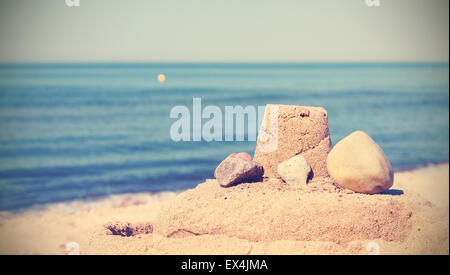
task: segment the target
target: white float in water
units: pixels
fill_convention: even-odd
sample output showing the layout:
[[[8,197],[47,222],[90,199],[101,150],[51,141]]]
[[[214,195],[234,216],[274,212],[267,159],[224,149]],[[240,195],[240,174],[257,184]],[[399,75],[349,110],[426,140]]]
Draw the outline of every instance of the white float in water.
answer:
[[[158,77],[158,82],[162,83],[165,82],[166,78],[167,77],[163,74],[159,74]]]

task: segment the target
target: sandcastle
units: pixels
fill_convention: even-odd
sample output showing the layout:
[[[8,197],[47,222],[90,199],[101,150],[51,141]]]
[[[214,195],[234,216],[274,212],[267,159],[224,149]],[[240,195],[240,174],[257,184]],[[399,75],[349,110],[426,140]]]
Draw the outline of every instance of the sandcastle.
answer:
[[[386,241],[404,241],[412,227],[412,211],[415,206],[401,196],[395,200],[388,196],[374,196],[366,195],[382,192],[392,185],[393,177],[392,168],[380,147],[365,133],[358,131],[338,143],[332,149],[329,134],[327,113],[324,108],[317,107],[274,105],[267,105],[262,129],[268,132],[268,136],[273,136],[273,129],[277,134],[277,146],[270,151],[262,150],[265,140],[258,140],[254,158],[246,153],[232,154],[219,164],[215,172],[216,180],[208,180],[194,188],[180,194],[163,208],[156,219],[151,223],[152,233],[167,238],[193,237],[201,235],[219,235],[253,241],[273,241],[284,240],[307,241],[331,241],[339,244],[364,239],[382,239]],[[129,227],[132,232],[139,232],[139,228]],[[276,115],[269,113],[275,109]]]
[[[294,186],[304,184],[309,181],[330,180],[330,175],[334,182],[341,187],[361,193],[374,194],[382,192],[391,187],[393,183],[393,171],[388,159],[381,148],[365,133],[358,130],[342,140],[333,148],[330,139],[327,113],[325,109],[320,107],[281,105],[267,104],[258,139],[254,157],[236,158],[230,155],[219,165],[214,174],[221,186],[228,187],[243,182],[249,182],[262,177],[269,178],[280,178],[286,183]]]
[[[392,186],[392,170],[388,161],[381,149],[373,141],[370,137],[362,132],[357,132],[337,144],[337,150],[333,151],[330,140],[327,113],[324,108],[316,107],[277,105],[267,105],[260,134],[273,138],[275,133],[276,146],[268,150],[264,147],[264,140],[258,140],[254,158],[245,153],[231,154],[219,165],[214,174],[217,180],[209,180],[181,194],[163,210],[155,223],[155,232],[168,238],[203,235],[224,235],[256,241],[273,241],[287,239],[308,241],[313,240],[340,242],[349,242],[356,239],[382,238],[388,241],[404,239],[411,225],[410,207],[401,200],[394,201],[385,196],[368,197],[364,194],[356,194],[352,191],[369,194],[380,192]],[[359,202],[360,208],[350,208],[356,198]],[[352,195],[352,202],[345,199]],[[369,183],[362,188],[366,179]],[[330,174],[336,177],[337,181],[330,177]],[[327,202],[323,205],[318,201]]]

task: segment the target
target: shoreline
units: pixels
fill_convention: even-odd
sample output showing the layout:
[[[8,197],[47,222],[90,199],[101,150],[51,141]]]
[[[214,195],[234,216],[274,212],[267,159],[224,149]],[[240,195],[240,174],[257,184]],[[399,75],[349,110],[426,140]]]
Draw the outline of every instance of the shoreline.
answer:
[[[57,209],[59,209],[65,213],[73,213],[77,211],[81,211],[108,206],[118,207],[127,201],[141,204],[148,200],[148,196],[160,199],[164,197],[173,197],[190,189],[180,189],[182,190],[171,191],[149,192],[123,193],[104,196],[90,197],[83,199],[76,199],[64,201],[51,202],[42,204],[37,204],[27,207],[8,210],[0,210],[0,221],[13,217],[23,215],[41,215],[46,211]],[[436,167],[444,165],[449,165],[449,162],[440,162],[438,163],[430,163],[423,165],[404,166],[400,168],[394,169],[395,173],[411,172],[417,170],[425,169],[431,167]],[[72,206],[74,209],[70,210]]]
[[[449,163],[448,161],[444,162],[429,163],[425,164],[409,165],[402,166],[397,168],[398,167],[393,167],[393,170],[395,173],[408,172],[425,168],[431,167],[444,165],[448,165]]]
[[[365,245],[369,242],[377,241],[383,249],[382,254],[448,254],[448,213],[449,163],[444,163],[396,173],[392,190],[402,191],[376,195],[367,195],[342,191],[338,193],[326,191],[290,190],[271,192],[269,187],[246,184],[241,188],[231,189],[216,187],[216,180],[208,180],[194,188],[178,192],[146,193],[113,195],[105,198],[91,201],[76,201],[55,203],[19,213],[7,215],[3,210],[0,220],[0,254],[66,254],[65,245],[73,241],[80,245],[81,254],[244,254],[251,250],[251,254],[366,254]],[[265,223],[257,225],[258,221],[229,231],[226,227],[237,222],[230,220],[218,231],[208,231],[208,223],[198,225],[197,229],[206,232],[199,235],[166,236],[161,233],[167,221],[161,220],[161,216],[179,215],[167,210],[186,208],[188,215],[180,221],[189,227],[189,219],[200,220],[217,218],[217,213],[222,213],[224,204],[216,199],[230,191],[226,203],[238,203],[240,214],[245,215],[249,211],[257,211],[261,220],[271,219],[268,213],[276,220],[296,220],[295,208],[290,209],[284,198],[300,195],[302,203],[306,206],[298,210],[314,215],[319,223],[316,228],[332,223],[346,222],[359,224],[356,228],[367,228],[358,235],[327,231],[322,233],[314,231],[314,226],[307,231],[300,226],[298,236],[288,232],[281,231],[274,235],[269,231],[277,228],[264,229]],[[375,216],[385,224],[390,221],[388,216],[380,213],[391,208],[401,217],[410,212],[414,218],[408,221],[395,219],[391,222],[405,222],[396,232],[369,221],[353,220],[353,215],[346,218],[337,208],[343,203],[347,206],[342,209],[360,208],[378,209]],[[105,223],[118,222],[127,226],[143,224],[152,228],[153,233],[127,237],[113,235],[105,231]],[[200,198],[197,203],[211,205],[204,209],[192,212],[197,206],[189,206],[189,202],[179,200],[191,196]],[[277,211],[267,211],[255,208],[268,198],[274,200]],[[251,196],[256,204],[245,208],[241,200]],[[330,214],[317,216],[316,210]],[[394,234],[386,239],[376,237]],[[261,191],[267,192],[269,197],[261,195]],[[318,236],[319,240],[308,237],[301,236]],[[361,208],[361,203],[370,203],[365,207]],[[251,191],[252,186],[259,189]],[[368,216],[362,212],[362,217]]]

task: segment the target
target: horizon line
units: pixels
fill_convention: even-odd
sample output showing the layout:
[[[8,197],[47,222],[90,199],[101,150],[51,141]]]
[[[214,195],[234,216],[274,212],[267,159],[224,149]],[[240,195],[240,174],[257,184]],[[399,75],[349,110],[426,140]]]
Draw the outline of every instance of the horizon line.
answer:
[[[216,61],[0,61],[0,65],[36,65],[43,64],[41,65],[76,64],[449,64],[450,60],[442,61],[222,61],[218,60]]]

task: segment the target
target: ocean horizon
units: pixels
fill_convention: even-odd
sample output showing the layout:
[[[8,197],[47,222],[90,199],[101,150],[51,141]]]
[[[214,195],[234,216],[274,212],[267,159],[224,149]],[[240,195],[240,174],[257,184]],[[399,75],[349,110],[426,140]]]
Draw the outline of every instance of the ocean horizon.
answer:
[[[219,107],[276,104],[320,106],[327,110],[332,145],[355,130],[364,130],[383,148],[395,171],[445,162],[449,161],[449,62],[380,62],[287,63],[273,62],[217,63],[170,62],[166,63],[98,62],[94,63],[0,63],[0,210],[18,210],[41,204],[102,197],[117,194],[147,192],[176,191],[191,188],[208,178],[213,178],[214,169],[228,154],[243,151],[253,155],[256,141],[230,142],[174,142],[170,137],[170,127],[175,120],[168,117],[173,106],[182,105],[192,109],[192,98],[201,98],[203,106],[214,105]],[[164,74],[167,80],[161,84],[157,79],[158,74]]]

